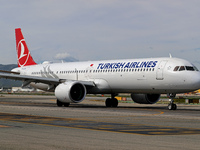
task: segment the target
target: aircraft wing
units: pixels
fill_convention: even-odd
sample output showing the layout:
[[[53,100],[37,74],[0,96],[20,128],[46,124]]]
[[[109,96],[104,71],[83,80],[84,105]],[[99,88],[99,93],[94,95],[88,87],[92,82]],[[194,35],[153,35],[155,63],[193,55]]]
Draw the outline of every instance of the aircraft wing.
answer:
[[[19,80],[24,81],[23,87],[24,86],[25,86],[32,82],[41,83],[57,85],[64,82],[71,81],[76,81],[74,80],[61,79],[55,78],[49,78],[34,76],[21,75],[17,74],[1,73],[0,74],[0,78],[4,78],[8,79]],[[94,87],[95,86],[94,82],[90,81],[78,81],[81,83],[85,85],[86,86],[90,86]]]

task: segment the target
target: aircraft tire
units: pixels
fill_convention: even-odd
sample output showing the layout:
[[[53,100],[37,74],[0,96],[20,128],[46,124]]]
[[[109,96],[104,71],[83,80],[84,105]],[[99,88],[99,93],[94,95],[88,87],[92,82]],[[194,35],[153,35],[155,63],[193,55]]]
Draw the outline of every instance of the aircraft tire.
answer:
[[[175,104],[173,104],[172,107],[173,109],[171,110],[176,110],[177,109],[177,105]]]
[[[172,110],[172,104],[169,104],[168,107],[169,110]]]
[[[69,107],[70,103],[64,103],[64,105],[63,103],[64,107]]]
[[[175,104],[169,104],[168,107],[169,110],[176,110],[177,109],[177,105]]]
[[[63,103],[58,100],[57,101],[57,105],[58,107],[62,107]]]
[[[106,107],[111,107],[112,106],[112,102],[111,98],[107,98],[105,102]]]
[[[112,107],[117,107],[118,105],[118,100],[115,98],[111,100],[112,102]]]

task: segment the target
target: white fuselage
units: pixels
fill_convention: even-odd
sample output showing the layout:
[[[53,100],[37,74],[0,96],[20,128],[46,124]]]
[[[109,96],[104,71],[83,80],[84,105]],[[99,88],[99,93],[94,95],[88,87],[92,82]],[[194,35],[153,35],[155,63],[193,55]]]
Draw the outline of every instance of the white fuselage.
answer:
[[[48,64],[44,64],[15,68],[14,71],[18,71],[21,75],[38,76],[50,78],[55,78],[71,80],[92,81],[95,83],[95,87],[87,90],[87,93],[91,93],[95,94],[100,93],[149,93],[182,93],[186,92],[193,91],[200,88],[200,72],[196,70],[194,66],[189,62],[185,60],[176,58],[148,58],[144,59],[135,59],[98,61],[78,62],[62,63]],[[48,88],[43,84],[31,84],[40,89],[46,90]],[[175,67],[181,67],[186,69],[174,71]],[[191,69],[192,66],[194,70]]]

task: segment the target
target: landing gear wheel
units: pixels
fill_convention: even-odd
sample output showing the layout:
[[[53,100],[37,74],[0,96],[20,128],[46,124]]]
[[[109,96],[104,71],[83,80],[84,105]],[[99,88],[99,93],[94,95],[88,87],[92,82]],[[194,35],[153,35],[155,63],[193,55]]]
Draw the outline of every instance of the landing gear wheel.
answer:
[[[105,102],[106,107],[111,107],[112,105],[112,103],[111,98],[107,98]]]
[[[64,104],[64,107],[69,107],[70,103],[64,103],[58,100],[57,101],[57,105],[58,107],[62,107]]]
[[[169,110],[172,110],[172,104],[169,104],[168,107]]]
[[[173,97],[174,99],[176,95],[175,93],[168,93],[167,95],[169,98],[170,104],[169,102],[168,109],[171,110],[176,110],[177,109],[177,105],[175,104],[174,103]]]
[[[173,110],[176,110],[177,109],[177,105],[175,104],[173,104],[172,107]]]
[[[177,109],[177,105],[173,103],[171,104],[169,104],[168,107],[169,110],[176,110]]]
[[[117,107],[118,105],[118,101],[115,97],[114,99],[111,99],[112,103],[112,107]]]
[[[70,103],[64,103],[64,105],[63,103],[64,107],[69,107]]]
[[[112,98],[107,98],[105,102],[107,108],[108,107],[117,107],[118,105],[118,100],[116,98],[110,99]]]
[[[63,103],[58,100],[57,101],[57,105],[58,107],[62,107]]]

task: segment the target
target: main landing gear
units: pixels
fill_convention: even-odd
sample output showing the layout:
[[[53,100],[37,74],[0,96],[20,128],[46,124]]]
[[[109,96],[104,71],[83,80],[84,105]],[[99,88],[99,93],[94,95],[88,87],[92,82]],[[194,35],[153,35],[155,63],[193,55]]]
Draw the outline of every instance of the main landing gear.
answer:
[[[118,105],[118,100],[114,97],[118,95],[119,94],[111,94],[111,98],[107,98],[105,102],[106,107],[117,107]]]
[[[174,99],[176,95],[177,94],[171,93],[166,95],[169,97],[170,104],[169,102],[168,109],[171,110],[176,110],[177,109],[177,105],[175,104],[174,103],[173,97]]]
[[[57,105],[58,107],[62,107],[64,104],[64,107],[69,107],[70,103],[64,103],[58,100],[57,101]]]

